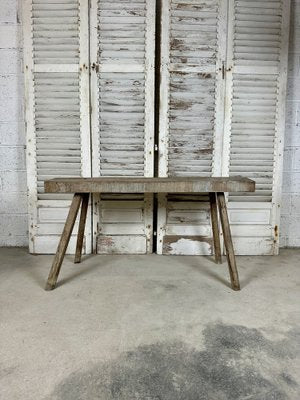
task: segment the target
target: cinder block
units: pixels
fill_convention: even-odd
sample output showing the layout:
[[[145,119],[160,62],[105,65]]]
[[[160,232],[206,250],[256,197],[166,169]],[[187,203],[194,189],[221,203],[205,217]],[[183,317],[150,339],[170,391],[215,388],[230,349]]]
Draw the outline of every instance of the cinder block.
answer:
[[[20,121],[12,122],[0,122],[0,146],[3,145],[19,146],[22,145],[24,146],[26,142],[25,128],[25,124],[23,120],[18,120]]]
[[[300,173],[300,147],[297,147],[293,148],[293,170],[299,171]]]
[[[286,247],[286,243],[287,239],[288,238],[280,236],[279,239],[279,246],[280,248],[284,248]]]
[[[298,27],[300,27],[299,14],[300,16],[300,2],[297,0],[292,0],[291,3],[291,10],[290,19],[291,29]]]
[[[290,52],[289,54],[288,69],[288,76],[291,77],[299,76],[300,74],[300,53],[294,53]]]
[[[18,23],[19,19],[18,14],[18,0],[1,0],[0,7],[1,5],[0,22],[1,23],[14,23],[14,24]]]
[[[287,100],[290,101],[300,101],[300,79],[299,79],[296,77],[289,77],[287,81]]]
[[[286,242],[286,247],[291,247],[291,248],[295,247],[298,248],[300,243],[300,237],[298,232],[297,235],[298,236],[291,236],[287,237]]]
[[[290,36],[290,40],[289,51],[292,53],[299,53],[300,49],[300,41],[298,40],[300,33],[300,26],[298,21],[295,21],[294,24],[291,25]],[[299,18],[299,15],[298,16]]]
[[[26,237],[28,234],[28,216],[27,214],[19,215],[6,215],[0,214],[0,223],[1,229],[0,236],[3,237],[8,237],[17,235]]]
[[[17,193],[19,192],[10,193],[6,192],[6,193],[1,192],[3,193],[0,193],[0,213],[3,214],[26,214],[27,212],[27,194],[25,193]]]
[[[24,120],[23,105],[23,79],[21,75],[0,75],[0,122]]]
[[[284,215],[289,215],[291,212],[291,196],[288,192],[287,194],[282,194],[281,201],[281,214]]]
[[[4,100],[4,96],[0,95],[0,121],[10,122],[10,121],[14,122],[15,121],[20,120],[23,115],[23,100],[19,91],[17,95],[13,95],[7,96]],[[1,89],[1,84],[0,86],[0,91]]]
[[[285,172],[292,171],[293,163],[293,149],[291,148],[286,148],[284,149],[283,158],[283,171]]]
[[[287,101],[286,104],[286,121],[288,124],[295,125],[297,124],[297,116],[299,104],[297,101]]]
[[[27,247],[28,245],[28,235],[12,235],[4,236],[0,235],[0,247]]]
[[[291,191],[289,192],[296,194],[300,193],[300,171],[298,172],[293,172],[290,174],[291,184]]]
[[[300,193],[299,195],[295,194],[296,195],[291,195],[291,211],[292,215],[300,214]],[[299,231],[300,231],[300,230],[298,227]]]
[[[281,237],[285,237],[288,236],[289,222],[289,215],[281,215],[280,226],[280,235]]]
[[[295,147],[300,146],[300,125],[286,123],[285,136],[285,147]]]
[[[25,193],[16,193],[18,192],[11,193],[7,193],[9,192],[3,193],[4,192],[0,193],[0,213],[3,214],[26,214],[27,212],[27,194]]]
[[[291,191],[291,173],[289,172],[283,172],[282,179],[282,192],[285,193],[290,193]]]
[[[299,227],[300,225],[300,214],[295,214],[297,215],[293,215],[293,216],[290,220],[288,234],[289,232],[288,236],[289,238],[296,237],[300,237]]]
[[[13,75],[6,74],[4,75],[0,75],[0,100],[1,102],[5,102],[8,97],[18,97],[20,91],[21,85],[21,80],[22,78],[18,76],[13,74]]]
[[[25,151],[24,147],[10,147],[6,146],[4,147],[0,147],[0,171],[4,171],[11,170],[9,171],[23,170],[26,168],[25,165]]]
[[[11,192],[11,193],[15,192],[19,193],[20,192],[27,193],[27,187],[26,172],[25,170],[23,171],[4,171],[0,172],[1,178],[1,190],[5,192]]]
[[[0,48],[7,49],[18,48],[22,47],[21,32],[21,26],[16,24],[1,24],[0,27]]]
[[[17,49],[0,49],[0,75],[3,74],[3,75],[8,74],[16,74],[20,75],[23,73],[22,68],[22,59],[23,55],[21,50]],[[23,80],[23,76],[21,79]]]

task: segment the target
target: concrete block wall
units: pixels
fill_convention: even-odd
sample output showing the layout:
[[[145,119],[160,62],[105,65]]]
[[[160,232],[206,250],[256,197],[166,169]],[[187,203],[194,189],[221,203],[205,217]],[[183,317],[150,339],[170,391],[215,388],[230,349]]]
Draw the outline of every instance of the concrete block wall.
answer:
[[[281,247],[300,247],[300,149],[300,0],[292,0],[291,9],[291,24],[290,35],[289,58],[288,86],[285,140],[283,175],[281,222],[281,237],[280,239]]]
[[[22,39],[22,30],[20,13],[22,0],[0,0],[0,246],[28,246],[26,190],[25,140],[23,109]],[[281,246],[300,247],[300,108],[300,0],[292,0],[290,49],[288,86],[286,133],[285,142],[281,231]]]
[[[20,5],[18,0],[0,0],[0,246],[28,246],[28,241],[26,185],[25,144],[25,138],[23,108],[23,86],[22,63],[22,34],[21,19],[19,13]]]

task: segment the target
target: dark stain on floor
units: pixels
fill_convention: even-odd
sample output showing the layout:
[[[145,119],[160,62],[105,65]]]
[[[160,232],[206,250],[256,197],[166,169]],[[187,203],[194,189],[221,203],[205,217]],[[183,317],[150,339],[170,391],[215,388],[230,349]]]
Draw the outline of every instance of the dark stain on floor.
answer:
[[[297,357],[299,332],[295,330],[289,331],[283,339],[276,341],[268,340],[259,330],[233,325],[214,324],[206,327],[203,333],[204,337],[204,349],[200,351],[189,347],[182,342],[160,343],[138,347],[134,350],[121,354],[117,359],[95,365],[90,370],[73,373],[56,387],[51,399],[66,400],[247,400],[289,400],[299,397],[290,397],[292,393],[296,393],[299,388],[293,377],[289,375],[285,368],[289,361]]]

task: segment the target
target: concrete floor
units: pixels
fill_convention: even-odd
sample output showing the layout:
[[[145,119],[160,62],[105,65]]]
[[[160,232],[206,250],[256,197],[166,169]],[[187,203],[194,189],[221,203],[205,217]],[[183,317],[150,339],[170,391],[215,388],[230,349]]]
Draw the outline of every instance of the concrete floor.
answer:
[[[299,301],[300,250],[282,250],[280,257],[238,257],[242,292],[234,292],[229,288],[227,265],[215,265],[209,257],[115,256],[88,256],[83,263],[74,265],[70,256],[65,260],[57,289],[51,292],[42,290],[53,256],[30,256],[25,249],[0,249],[0,399],[11,400],[80,400],[237,400],[300,400],[299,334],[300,330]]]

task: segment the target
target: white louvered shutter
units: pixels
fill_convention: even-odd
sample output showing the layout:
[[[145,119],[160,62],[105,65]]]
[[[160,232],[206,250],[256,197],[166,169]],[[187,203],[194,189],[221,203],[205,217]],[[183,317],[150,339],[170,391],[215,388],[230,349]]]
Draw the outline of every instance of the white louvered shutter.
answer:
[[[278,250],[278,242],[280,207],[281,172],[283,143],[288,44],[289,20],[289,0],[229,0],[229,34],[227,68],[227,100],[225,127],[223,166],[223,174],[227,176],[240,175],[254,179],[256,183],[256,192],[252,194],[229,194],[229,212],[236,254],[276,254]]]
[[[161,73],[161,85],[159,161],[159,176],[221,176],[221,166],[225,83],[224,65],[226,46],[227,1],[211,0],[167,0],[162,2]],[[212,250],[209,205],[207,196],[193,196],[161,195],[159,201],[158,226],[158,253],[169,254],[210,254]]]
[[[91,177],[90,158],[89,102],[88,80],[89,82],[88,59],[88,0],[24,0],[23,5],[24,31],[24,47],[27,141],[27,158],[30,232],[30,252],[35,253],[54,253],[64,224],[70,202],[70,196],[44,194],[44,180],[56,177],[79,176]],[[86,229],[85,251],[91,252],[90,220]],[[75,238],[72,237],[69,250],[74,251]]]
[[[153,176],[154,144],[154,61],[155,39],[155,0],[92,0],[91,15],[92,109],[93,176],[120,176],[124,177]],[[129,196],[95,196],[95,215],[94,226],[95,246],[97,253],[144,253],[151,251],[152,245],[152,195]]]

